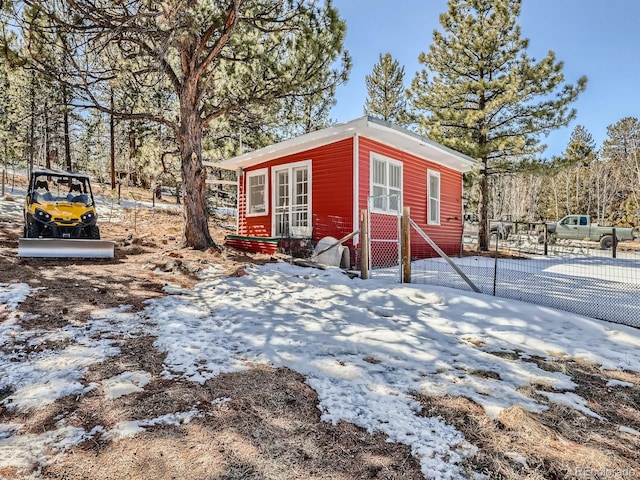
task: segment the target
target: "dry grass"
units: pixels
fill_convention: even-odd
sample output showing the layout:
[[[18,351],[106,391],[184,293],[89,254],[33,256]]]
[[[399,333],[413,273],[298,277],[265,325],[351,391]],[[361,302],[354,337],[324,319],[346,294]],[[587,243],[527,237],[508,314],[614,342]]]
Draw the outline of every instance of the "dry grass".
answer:
[[[352,425],[341,423],[335,426],[320,421],[316,393],[305,384],[302,376],[289,370],[258,367],[245,373],[223,374],[201,385],[185,382],[160,380],[146,386],[144,393],[129,395],[113,402],[109,407],[96,405],[97,396],[88,396],[77,405],[73,421],[86,429],[96,425],[112,426],[123,417],[144,419],[178,411],[186,411],[196,404],[204,416],[186,425],[152,428],[134,438],[114,442],[101,440],[86,442],[43,471],[44,478],[84,479],[141,478],[168,479],[338,479],[370,478],[385,479],[422,479],[418,465],[406,446],[387,443],[382,435],[371,435]],[[215,401],[222,398],[230,400],[225,402]]]

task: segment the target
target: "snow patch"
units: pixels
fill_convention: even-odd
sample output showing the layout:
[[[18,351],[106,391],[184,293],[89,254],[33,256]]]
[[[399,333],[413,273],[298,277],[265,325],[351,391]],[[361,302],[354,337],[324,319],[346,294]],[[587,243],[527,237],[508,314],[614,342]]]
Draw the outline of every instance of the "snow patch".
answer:
[[[127,395],[132,393],[144,391],[143,387],[149,383],[150,379],[150,374],[143,371],[135,371],[131,372],[124,372],[118,375],[102,381],[102,385],[106,399],[112,399]]]
[[[140,334],[141,330],[132,319],[136,314],[126,312],[126,308],[121,307],[117,309],[97,311],[91,323],[81,326],[67,326],[56,332],[47,332],[37,329],[25,330],[14,320],[0,324],[0,345],[5,346],[0,352],[0,371],[8,373],[0,376],[0,389],[11,392],[0,404],[11,410],[25,411],[41,408],[67,395],[82,395],[95,388],[95,384],[84,384],[81,379],[90,365],[101,362],[120,353],[119,345],[126,339]],[[33,346],[46,346],[48,341],[52,346],[33,350]],[[110,311],[114,318],[109,318]]]
[[[144,432],[148,427],[162,425],[173,425],[177,426],[188,423],[194,418],[204,416],[195,408],[188,411],[168,414],[151,419],[136,420],[132,421],[119,422],[105,434],[105,437],[112,440],[133,437],[140,433]]]
[[[585,414],[606,422],[606,419],[594,412],[586,406],[586,400],[573,392],[555,393],[536,390],[536,393],[547,397],[551,402],[561,404],[575,409]]]
[[[0,305],[4,304],[9,313],[15,311],[20,303],[24,302],[30,293],[31,289],[28,284],[22,283],[8,284],[4,283],[0,283]]]
[[[100,431],[101,427],[97,427],[90,432],[78,427],[64,426],[39,434],[12,435],[3,437],[1,425],[0,428],[0,471],[4,468],[14,468],[24,475],[37,468],[35,478],[39,478],[39,468],[54,463],[58,455],[71,448],[92,437],[96,432]]]
[[[632,428],[620,425],[619,427],[619,431],[633,435],[638,436],[640,436],[640,431],[636,430]]]
[[[628,387],[630,388],[635,386],[635,384],[628,382],[612,379],[606,383],[607,388],[608,387]]]

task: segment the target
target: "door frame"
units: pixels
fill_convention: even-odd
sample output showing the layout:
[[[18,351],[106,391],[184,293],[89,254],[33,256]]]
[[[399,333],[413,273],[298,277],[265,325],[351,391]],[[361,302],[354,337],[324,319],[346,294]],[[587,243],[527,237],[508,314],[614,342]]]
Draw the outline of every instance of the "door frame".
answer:
[[[293,193],[293,189],[294,183],[292,174],[294,169],[305,167],[307,168],[307,209],[308,227],[309,235],[296,236],[292,234],[288,235],[293,238],[303,238],[307,236],[311,236],[313,226],[312,219],[312,164],[311,160],[305,160],[296,162],[271,166],[271,185],[272,217],[271,228],[272,236],[276,238],[277,199],[278,194],[277,187],[277,173],[287,169],[289,177],[288,195],[289,201],[287,206],[289,215],[289,230],[291,230],[291,221],[292,205],[291,200]]]

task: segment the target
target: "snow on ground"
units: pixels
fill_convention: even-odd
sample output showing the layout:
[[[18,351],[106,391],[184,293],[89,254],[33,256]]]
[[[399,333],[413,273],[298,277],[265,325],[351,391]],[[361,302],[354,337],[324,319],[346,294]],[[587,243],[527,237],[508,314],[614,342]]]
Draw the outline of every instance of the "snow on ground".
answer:
[[[606,386],[609,387],[631,387],[636,386],[632,383],[618,380],[611,380],[607,381]]]
[[[586,406],[586,401],[581,397],[571,392],[557,393],[538,390],[535,392],[546,397],[552,402],[568,406],[576,409],[585,414],[604,421],[606,419],[594,412]]]
[[[91,437],[101,430],[97,428],[88,433],[81,428],[59,425],[56,430],[51,430],[38,434],[15,434],[21,426],[14,424],[0,424],[0,470],[13,467],[22,472],[29,472],[34,466],[38,466],[33,474],[23,478],[39,478],[40,468],[55,461],[57,455]]]
[[[161,425],[178,425],[188,423],[194,418],[204,416],[194,408],[186,412],[180,412],[163,415],[152,419],[129,421],[125,421],[117,423],[114,428],[105,433],[106,438],[113,440],[122,438],[133,437],[144,431],[146,427]]]
[[[118,398],[133,393],[143,391],[145,386],[150,382],[150,374],[143,371],[135,371],[131,372],[124,372],[108,379],[102,380],[102,385],[106,399],[111,399]]]
[[[318,393],[324,421],[347,420],[370,430],[382,430],[391,440],[408,443],[422,462],[424,473],[441,472],[442,478],[455,478],[459,473],[454,465],[468,450],[458,433],[438,420],[418,417],[411,393],[464,395],[483,405],[489,415],[498,415],[502,409],[518,404],[535,413],[548,407],[520,394],[517,388],[531,383],[544,384],[556,389],[559,395],[576,387],[566,374],[546,372],[525,359],[529,356],[567,355],[599,363],[605,368],[640,370],[640,332],[629,327],[616,326],[538,306],[439,288],[350,279],[338,270],[305,270],[279,263],[249,271],[250,275],[228,279],[211,270],[196,290],[150,302],[146,314],[158,327],[157,347],[168,352],[166,376],[184,376],[200,383],[222,372],[242,368],[245,362],[262,362],[289,367],[306,375],[309,383]],[[573,394],[556,398],[584,412],[584,400]],[[518,353],[520,360],[511,360],[490,352]]]
[[[19,303],[22,303],[27,297],[30,291],[29,285],[22,283],[10,284],[0,283],[0,308],[3,304],[7,310],[12,311],[16,309]]]
[[[24,411],[45,406],[64,396],[74,394],[79,395],[96,388],[96,384],[84,384],[81,379],[89,365],[103,361],[120,353],[119,347],[125,339],[137,334],[135,325],[127,324],[132,314],[125,314],[127,307],[123,307],[117,310],[100,310],[95,312],[93,322],[84,326],[67,326],[57,331],[35,330],[26,330],[19,326],[18,316],[0,324],[0,345],[5,346],[4,351],[0,351],[0,372],[8,372],[0,377],[0,391],[12,391],[0,404],[8,408]],[[114,340],[114,333],[121,336]],[[41,347],[34,351],[34,347]]]
[[[619,429],[619,431],[626,433],[632,434],[633,435],[640,436],[640,431],[638,431],[632,428],[624,426],[620,426]]]
[[[305,375],[310,386],[317,390],[323,421],[349,421],[371,431],[383,431],[391,440],[406,443],[420,460],[425,474],[442,479],[462,478],[458,462],[474,451],[460,433],[437,418],[422,418],[412,393],[464,395],[480,403],[491,417],[516,404],[534,413],[548,408],[547,401],[536,401],[519,393],[519,387],[533,383],[546,385],[554,391],[539,392],[550,402],[564,403],[588,415],[595,415],[573,391],[575,385],[569,376],[539,369],[530,357],[575,357],[601,364],[603,368],[640,371],[640,331],[538,306],[483,295],[421,285],[400,285],[391,281],[350,279],[338,269],[318,270],[301,268],[282,263],[247,269],[248,275],[229,278],[216,266],[206,271],[194,290],[168,289],[169,296],[149,301],[144,312],[132,313],[126,308],[97,312],[88,327],[68,327],[57,333],[23,330],[14,318],[0,324],[0,343],[10,347],[0,351],[0,370],[8,373],[0,379],[0,388],[13,392],[2,403],[9,408],[39,409],[51,398],[71,393],[79,395],[97,386],[82,381],[87,366],[118,353],[118,340],[123,335],[151,334],[157,338],[155,346],[166,354],[164,378],[184,378],[201,383],[223,372],[239,371],[259,362],[288,367]],[[108,432],[98,427],[90,432],[73,430],[61,419],[57,430],[35,437],[20,433],[20,425],[0,424],[0,467],[20,463],[44,464],[52,459],[30,445],[39,442],[61,451],[100,432],[116,440],[156,423],[186,422],[199,415],[196,407],[171,417],[132,422],[125,420]],[[102,385],[106,397],[143,388],[149,376],[144,372],[125,372]],[[41,352],[30,356],[19,351],[23,342],[43,342]],[[65,346],[56,350],[46,348],[51,343]]]

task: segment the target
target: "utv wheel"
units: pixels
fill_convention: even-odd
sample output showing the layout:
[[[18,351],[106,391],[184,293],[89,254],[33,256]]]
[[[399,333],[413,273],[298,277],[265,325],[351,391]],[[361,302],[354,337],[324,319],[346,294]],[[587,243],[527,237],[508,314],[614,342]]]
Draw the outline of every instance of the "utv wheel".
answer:
[[[86,232],[89,239],[98,240],[100,239],[100,235],[99,228],[97,225],[92,225],[88,227],[87,228]]]
[[[613,237],[610,235],[606,235],[602,237],[600,241],[600,245],[601,249],[605,249],[604,250],[612,248],[613,244]]]
[[[40,230],[37,224],[33,223],[27,223],[25,226],[25,238],[38,238],[40,234]]]

